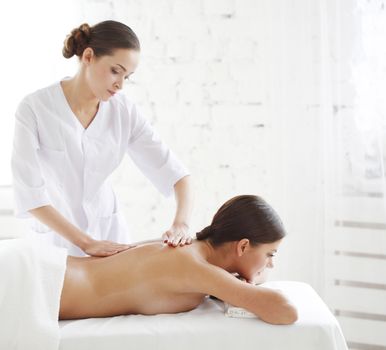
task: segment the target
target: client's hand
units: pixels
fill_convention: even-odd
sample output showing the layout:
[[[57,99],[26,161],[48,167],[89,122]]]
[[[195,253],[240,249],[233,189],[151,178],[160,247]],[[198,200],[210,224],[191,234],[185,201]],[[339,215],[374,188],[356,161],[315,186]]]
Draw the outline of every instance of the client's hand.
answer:
[[[123,244],[116,243],[111,241],[103,240],[97,240],[91,239],[81,248],[85,253],[91,256],[104,257],[109,256],[130,248],[135,247],[135,245]]]
[[[188,225],[187,225],[183,223],[176,223],[172,225],[170,229],[165,232],[162,236],[164,243],[168,243],[169,246],[173,246],[175,247],[179,245],[182,246],[186,244],[190,244],[192,243],[192,239],[188,233],[188,229],[189,229]]]

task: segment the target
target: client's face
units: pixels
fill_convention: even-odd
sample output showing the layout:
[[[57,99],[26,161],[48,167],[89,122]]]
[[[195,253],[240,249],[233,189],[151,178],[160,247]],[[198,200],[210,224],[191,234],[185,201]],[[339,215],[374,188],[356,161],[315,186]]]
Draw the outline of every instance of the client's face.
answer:
[[[273,259],[275,255],[282,240],[277,241],[272,243],[261,244],[257,246],[253,246],[248,243],[244,250],[242,255],[240,258],[239,270],[238,273],[243,277],[249,281],[252,281],[260,275],[261,275],[266,268],[274,268]]]

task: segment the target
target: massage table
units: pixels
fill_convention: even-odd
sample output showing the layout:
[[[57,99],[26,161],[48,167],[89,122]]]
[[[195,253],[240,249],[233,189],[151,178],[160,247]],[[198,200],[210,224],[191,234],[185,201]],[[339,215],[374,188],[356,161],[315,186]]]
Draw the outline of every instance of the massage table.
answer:
[[[303,282],[287,281],[270,281],[263,284],[268,287],[281,290],[295,305],[298,310],[298,321],[291,325],[272,325],[264,322],[257,318],[238,318],[226,316],[224,312],[224,302],[208,298],[197,308],[191,311],[175,314],[163,314],[151,316],[137,315],[130,315],[114,317],[63,321],[59,321],[60,333],[60,350],[106,350],[151,349],[164,350],[214,349],[229,350],[239,349],[290,350],[347,350],[346,343],[339,324],[328,308],[311,286]]]

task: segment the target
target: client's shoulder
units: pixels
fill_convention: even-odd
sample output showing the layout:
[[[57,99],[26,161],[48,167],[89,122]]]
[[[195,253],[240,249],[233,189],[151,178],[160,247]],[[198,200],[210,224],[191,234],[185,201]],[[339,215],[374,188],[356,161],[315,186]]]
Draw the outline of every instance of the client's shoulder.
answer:
[[[236,280],[233,275],[218,266],[211,264],[200,255],[195,252],[194,249],[185,249],[177,248],[174,254],[174,262],[179,272],[179,274],[189,292],[195,292],[208,294],[209,286],[215,284],[220,280],[226,279],[230,278]]]

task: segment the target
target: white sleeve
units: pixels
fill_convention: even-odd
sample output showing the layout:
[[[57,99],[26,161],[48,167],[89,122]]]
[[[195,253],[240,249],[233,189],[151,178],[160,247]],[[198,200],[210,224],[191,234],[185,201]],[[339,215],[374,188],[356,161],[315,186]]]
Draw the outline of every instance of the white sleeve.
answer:
[[[139,112],[137,107],[133,104],[131,107],[130,116],[132,122],[131,129],[131,133],[128,146],[128,153],[134,162],[142,172],[165,197],[171,196],[174,192],[174,186],[177,181],[185,176],[190,174],[188,170],[177,158],[174,154],[159,137],[158,133],[154,130],[150,124]]]
[[[21,218],[32,217],[28,210],[50,204],[49,198],[45,187],[45,183],[41,173],[37,151],[39,147],[37,124],[36,117],[28,103],[23,100],[19,105],[17,109],[16,114],[12,156],[11,163],[13,179],[13,187],[15,202],[15,216]]]

